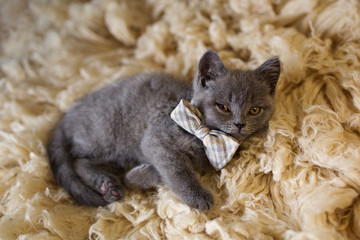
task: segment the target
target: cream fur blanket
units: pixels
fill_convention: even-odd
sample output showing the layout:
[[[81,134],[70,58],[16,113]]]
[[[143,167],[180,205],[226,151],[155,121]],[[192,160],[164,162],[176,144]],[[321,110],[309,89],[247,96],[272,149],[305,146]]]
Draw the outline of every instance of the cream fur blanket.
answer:
[[[191,0],[186,1],[154,0],[143,1],[127,0],[95,0],[91,1],[51,0],[0,0],[1,47],[0,66],[0,239],[178,239],[360,239],[360,6],[357,0],[228,0]],[[282,71],[276,94],[277,106],[268,134],[263,139],[251,139],[243,144],[242,151],[217,175],[209,174],[201,178],[204,185],[213,192],[216,202],[214,209],[204,213],[191,209],[176,198],[168,188],[160,186],[153,192],[130,191],[124,200],[106,207],[90,208],[76,205],[54,181],[49,169],[45,148],[49,133],[60,117],[76,99],[93,90],[124,76],[145,71],[164,71],[191,82],[201,55],[209,48],[215,49],[229,67],[254,68],[271,56],[280,56]]]

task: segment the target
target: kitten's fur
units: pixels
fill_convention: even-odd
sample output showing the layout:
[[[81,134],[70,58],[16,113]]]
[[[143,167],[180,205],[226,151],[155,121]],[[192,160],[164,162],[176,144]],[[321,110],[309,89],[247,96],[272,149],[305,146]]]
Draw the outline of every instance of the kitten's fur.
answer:
[[[205,170],[211,167],[208,161],[201,141],[185,131],[170,119],[170,114],[182,98],[190,101],[202,112],[204,122],[209,128],[221,130],[238,139],[243,140],[254,134],[265,130],[274,111],[274,96],[276,84],[280,73],[280,65],[277,58],[271,58],[254,71],[243,71],[225,68],[221,60],[215,52],[207,51],[200,60],[197,74],[194,80],[193,87],[163,74],[148,74],[135,76],[112,84],[81,99],[66,113],[56,128],[48,147],[50,165],[56,179],[78,203],[93,206],[104,205],[121,199],[124,195],[124,187],[146,189],[153,187],[163,182],[183,201],[193,207],[203,210],[209,209],[214,203],[212,194],[201,186],[194,172],[198,170]],[[248,111],[257,106],[263,109],[259,115],[253,116]],[[226,105],[232,112],[222,112],[218,104]]]

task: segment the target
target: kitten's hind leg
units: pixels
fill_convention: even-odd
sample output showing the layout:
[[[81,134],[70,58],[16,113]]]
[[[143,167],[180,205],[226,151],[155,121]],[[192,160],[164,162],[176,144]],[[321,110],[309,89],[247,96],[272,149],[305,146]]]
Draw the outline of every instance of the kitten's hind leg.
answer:
[[[76,160],[74,166],[77,173],[84,183],[94,190],[101,194],[106,201],[110,203],[111,202],[117,201],[123,198],[124,194],[123,186],[121,182],[117,176],[113,173],[114,171],[108,168],[103,165],[95,164],[91,163],[89,159],[83,158]]]
[[[135,167],[128,172],[125,177],[125,185],[130,188],[135,189],[148,189],[152,188],[161,183],[161,178],[154,166],[148,163],[145,163]]]

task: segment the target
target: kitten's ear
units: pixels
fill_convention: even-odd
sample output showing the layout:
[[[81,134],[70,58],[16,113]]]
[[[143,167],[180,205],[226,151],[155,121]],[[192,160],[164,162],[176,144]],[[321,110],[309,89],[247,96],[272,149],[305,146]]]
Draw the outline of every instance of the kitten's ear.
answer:
[[[206,87],[207,82],[211,80],[216,80],[216,78],[222,75],[225,71],[225,67],[217,53],[211,50],[208,50],[201,58],[198,65],[198,69],[197,78],[196,80],[200,86],[205,87]]]
[[[263,80],[267,82],[270,87],[271,92],[269,93],[273,94],[275,91],[276,85],[279,78],[280,72],[280,70],[281,72],[279,59],[276,57],[274,57],[269,59],[265,62],[259,67],[255,70],[257,77],[259,80]]]

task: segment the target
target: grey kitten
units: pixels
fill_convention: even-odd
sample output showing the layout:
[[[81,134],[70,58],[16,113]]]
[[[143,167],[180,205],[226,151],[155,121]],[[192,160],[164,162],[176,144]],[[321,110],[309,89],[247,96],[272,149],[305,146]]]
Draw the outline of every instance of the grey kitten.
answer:
[[[121,199],[124,195],[124,188],[148,189],[164,182],[181,200],[190,206],[202,210],[209,210],[214,202],[212,194],[202,187],[194,171],[207,171],[211,166],[206,157],[202,142],[193,135],[188,133],[171,120],[170,114],[182,98],[189,101],[203,113],[203,121],[208,128],[222,131],[241,141],[256,133],[265,131],[274,110],[274,97],[276,84],[280,73],[280,64],[278,58],[271,58],[254,71],[244,71],[226,68],[217,54],[210,50],[205,53],[199,61],[198,70],[192,86],[162,74],[149,74],[139,75],[116,82],[81,99],[64,115],[55,130],[48,146],[48,152],[51,169],[58,183],[80,204],[92,206],[104,205]]]

